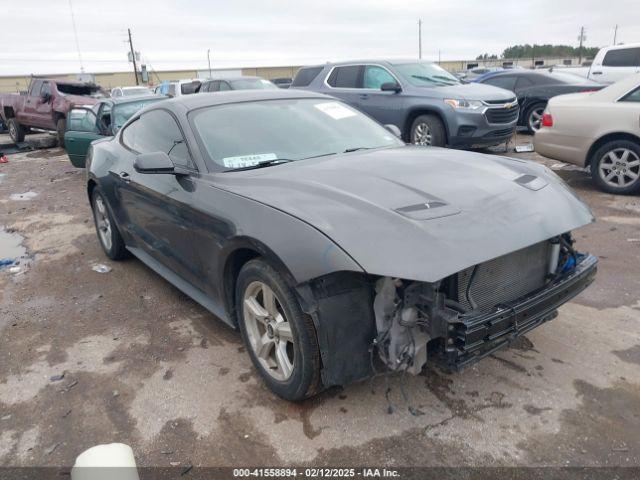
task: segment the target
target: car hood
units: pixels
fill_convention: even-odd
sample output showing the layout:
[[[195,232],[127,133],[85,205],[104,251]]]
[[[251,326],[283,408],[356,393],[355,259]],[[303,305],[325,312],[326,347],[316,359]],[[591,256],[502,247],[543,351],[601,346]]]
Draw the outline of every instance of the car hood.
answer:
[[[590,223],[595,219],[588,207],[554,174],[544,166],[514,159],[438,148],[407,146],[312,159],[255,170],[217,175],[216,186],[271,206],[298,218],[324,233],[345,251],[368,273],[414,280],[434,282],[468,267],[531,245]]]
[[[468,100],[498,101],[502,100],[506,101],[515,98],[515,94],[507,90],[495,86],[476,83],[469,83],[465,84],[437,87],[417,87],[419,90],[423,88],[435,89],[436,92],[444,98],[460,98]]]

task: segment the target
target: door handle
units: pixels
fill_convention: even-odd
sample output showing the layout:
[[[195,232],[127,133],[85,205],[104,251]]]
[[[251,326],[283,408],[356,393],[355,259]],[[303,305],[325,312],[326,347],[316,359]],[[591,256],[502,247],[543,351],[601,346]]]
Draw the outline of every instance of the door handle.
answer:
[[[130,181],[130,176],[128,172],[123,171],[118,174],[118,175],[121,179],[127,183],[131,182]]]
[[[362,94],[358,97],[363,100],[367,100],[369,97],[369,95],[367,94]]]
[[[599,71],[595,71],[591,73],[594,75],[600,75],[604,72]]]

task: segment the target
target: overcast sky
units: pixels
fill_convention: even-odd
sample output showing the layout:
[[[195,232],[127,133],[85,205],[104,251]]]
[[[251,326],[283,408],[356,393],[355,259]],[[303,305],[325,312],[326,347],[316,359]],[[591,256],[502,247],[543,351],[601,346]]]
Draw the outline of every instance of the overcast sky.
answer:
[[[443,60],[468,59],[485,52],[499,54],[509,45],[529,43],[576,44],[580,26],[585,25],[588,47],[612,44],[614,25],[619,24],[618,41],[626,43],[640,42],[640,0],[449,0],[395,0],[377,1],[355,0],[279,1],[257,0],[169,0],[72,0],[82,61],[86,72],[117,71],[127,70],[127,28],[131,27],[135,48],[142,53],[142,62],[157,69],[207,69],[207,49],[211,49],[212,68],[252,66],[296,65],[354,58],[417,57],[417,18],[423,19],[423,58],[437,60],[439,49]],[[80,65],[73,29],[69,0],[1,0],[0,75],[80,72]]]

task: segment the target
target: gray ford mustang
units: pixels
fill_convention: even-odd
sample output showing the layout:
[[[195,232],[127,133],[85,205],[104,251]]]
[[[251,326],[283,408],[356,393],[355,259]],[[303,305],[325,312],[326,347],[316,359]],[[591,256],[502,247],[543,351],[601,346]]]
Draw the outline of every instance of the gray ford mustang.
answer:
[[[455,370],[492,353],[526,332],[555,317],[557,308],[591,284],[596,271],[597,258],[574,250],[571,231],[593,221],[592,213],[555,174],[541,165],[519,160],[439,148],[406,146],[392,132],[338,100],[311,92],[277,90],[232,92],[189,96],[155,104],[138,113],[111,139],[94,141],[88,155],[88,193],[100,242],[107,256],[116,261],[132,254],[228,324],[239,328],[253,362],[268,386],[284,399],[301,400],[331,385],[344,385],[371,375],[375,367],[419,373],[427,361]]]

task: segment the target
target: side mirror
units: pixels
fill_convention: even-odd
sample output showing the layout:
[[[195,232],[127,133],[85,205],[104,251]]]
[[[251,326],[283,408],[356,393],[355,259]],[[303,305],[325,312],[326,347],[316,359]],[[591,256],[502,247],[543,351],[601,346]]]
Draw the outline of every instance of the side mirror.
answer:
[[[402,134],[400,129],[395,125],[391,124],[385,124],[384,127],[385,128],[394,135],[398,138],[401,138]]]
[[[41,96],[42,100],[44,103],[48,103],[50,101],[51,97],[52,96],[48,93],[42,93]]]
[[[380,88],[381,91],[393,91],[394,93],[398,93],[403,90],[402,89],[400,85],[394,82],[386,82],[388,83],[383,83]]]
[[[135,170],[140,173],[157,174],[172,174],[176,173],[174,164],[167,153],[158,151],[159,152],[144,153],[137,156],[134,161],[133,165]]]

